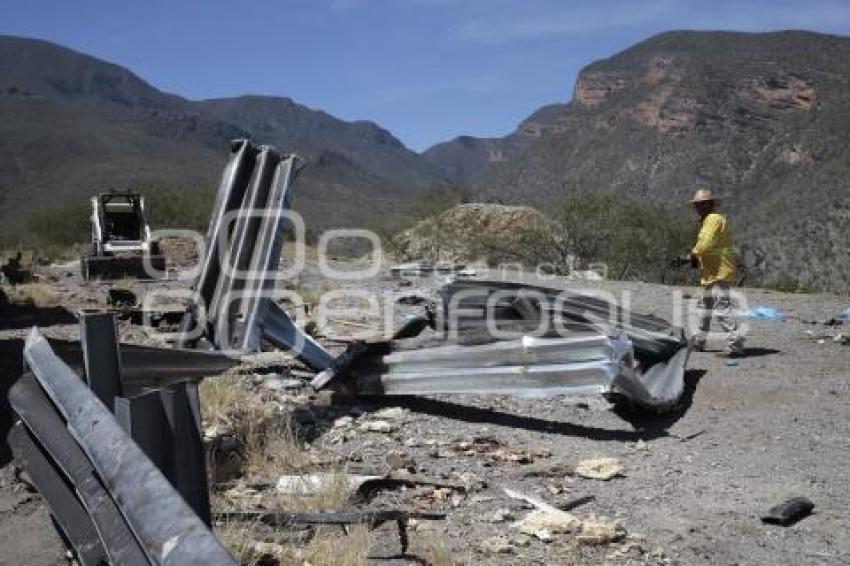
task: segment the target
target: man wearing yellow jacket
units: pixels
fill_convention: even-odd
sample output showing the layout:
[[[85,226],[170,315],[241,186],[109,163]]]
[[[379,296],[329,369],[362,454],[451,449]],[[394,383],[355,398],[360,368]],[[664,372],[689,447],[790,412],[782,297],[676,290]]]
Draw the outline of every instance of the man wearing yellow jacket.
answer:
[[[700,320],[699,333],[695,336],[694,345],[697,350],[704,350],[713,314],[726,335],[726,345],[723,355],[730,357],[738,357],[743,355],[743,338],[738,335],[738,325],[733,312],[733,302],[730,296],[730,286],[735,280],[735,255],[730,227],[726,216],[716,212],[716,199],[708,189],[699,189],[690,201],[701,220],[699,235],[691,253],[692,263],[699,266],[701,283],[704,288],[703,297],[703,309]]]

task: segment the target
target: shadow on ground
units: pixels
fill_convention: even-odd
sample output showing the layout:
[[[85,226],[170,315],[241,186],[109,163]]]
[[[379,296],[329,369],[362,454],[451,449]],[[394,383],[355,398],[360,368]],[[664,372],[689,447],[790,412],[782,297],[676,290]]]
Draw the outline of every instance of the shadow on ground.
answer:
[[[9,431],[14,423],[15,418],[8,400],[8,394],[9,390],[23,372],[23,349],[24,343],[23,339],[0,340],[0,380],[0,469],[9,463],[12,457],[6,438]]]
[[[33,326],[46,327],[55,325],[72,324],[77,322],[76,316],[71,312],[62,307],[44,307],[13,305],[9,305],[3,309],[2,317],[0,317],[0,330],[4,330],[25,329]]]
[[[770,348],[765,348],[758,347],[754,348],[745,348],[743,356],[744,358],[759,357],[768,355],[772,355],[781,353],[781,351],[776,349]]]
[[[658,413],[633,404],[622,403],[615,405],[613,411],[621,418],[632,425],[638,433],[643,433],[647,435],[640,438],[656,438],[668,435],[667,430],[677,422],[685,415],[692,404],[695,391],[699,382],[708,371],[701,369],[690,369],[685,371],[684,378],[684,390],[679,402],[673,410],[665,413]]]
[[[370,400],[381,406],[391,405],[404,407],[412,411],[472,423],[494,425],[559,435],[584,437],[589,439],[603,441],[626,441],[649,440],[669,436],[667,430],[686,413],[692,402],[693,395],[699,381],[705,374],[706,370],[687,370],[685,374],[685,388],[681,401],[673,411],[662,414],[625,403],[615,404],[614,412],[632,426],[635,430],[615,430],[534,417],[513,414],[497,410],[480,408],[449,401],[430,398],[406,396],[374,398]]]

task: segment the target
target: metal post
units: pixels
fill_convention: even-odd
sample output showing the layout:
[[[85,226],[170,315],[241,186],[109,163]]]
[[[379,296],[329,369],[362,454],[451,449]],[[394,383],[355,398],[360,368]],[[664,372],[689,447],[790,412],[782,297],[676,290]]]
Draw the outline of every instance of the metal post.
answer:
[[[166,476],[188,504],[206,525],[211,526],[211,516],[206,467],[206,460],[203,442],[196,420],[186,382],[164,387],[160,393],[167,421],[168,433],[168,460]]]
[[[121,360],[118,342],[116,321],[114,313],[91,313],[81,312],[80,317],[80,332],[86,380],[90,388],[110,411],[114,411],[114,397],[122,395],[121,380]]]
[[[115,397],[115,414],[116,420],[148,457],[155,466],[159,469],[171,480],[167,473],[166,467],[170,459],[169,455],[173,449],[170,443],[170,434],[161,397],[158,390],[153,390],[131,398]]]

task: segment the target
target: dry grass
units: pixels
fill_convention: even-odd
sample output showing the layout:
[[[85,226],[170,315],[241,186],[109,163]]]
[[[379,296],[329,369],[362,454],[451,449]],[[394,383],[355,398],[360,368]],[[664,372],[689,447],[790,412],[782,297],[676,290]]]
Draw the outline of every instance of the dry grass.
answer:
[[[63,298],[52,291],[50,285],[42,283],[27,283],[8,288],[7,293],[10,302],[22,304],[40,308],[56,307],[63,305]]]
[[[281,256],[288,259],[295,257],[298,250],[296,243],[290,240],[284,242],[282,247]],[[304,257],[305,260],[315,262],[318,260],[318,250],[313,245],[301,244]]]
[[[269,530],[256,523],[244,522],[230,522],[217,527],[217,533],[220,539],[242,565],[251,566],[261,563],[266,564],[276,561],[280,564],[309,564],[313,566],[359,566],[367,563],[370,540],[370,535],[366,525],[352,525],[344,531],[336,526],[320,526],[315,528],[314,535],[307,544],[300,544],[286,540],[283,531],[278,530],[269,538]],[[265,501],[268,507],[283,509],[289,512],[306,512],[330,509],[342,509],[347,506],[349,495],[344,473],[329,474],[328,479],[314,495],[309,497],[277,496]]]
[[[429,530],[425,532],[422,538],[427,562],[432,566],[453,566],[460,563],[453,560],[451,550],[446,546],[443,538],[434,531]]]
[[[202,413],[207,424],[222,426],[233,431],[243,443],[246,467],[249,474],[267,478],[275,478],[284,473],[303,469],[309,462],[309,458],[293,431],[289,415],[278,410],[275,405],[264,402],[262,398],[249,391],[242,377],[229,375],[205,379],[200,386]]]
[[[257,540],[258,525],[248,523],[228,523],[216,528],[218,538],[228,549],[240,565],[251,566],[276,562],[282,565],[296,564],[318,566],[361,566],[367,564],[370,536],[367,527],[363,525],[353,525],[344,532],[338,527],[318,527],[307,544],[298,544],[286,541],[283,535],[273,536],[264,540]]]
[[[260,394],[252,391],[244,377],[228,375],[205,379],[200,386],[202,411],[206,425],[216,425],[233,431],[245,445],[245,464],[249,476],[275,481],[283,474],[304,474],[310,462],[309,455],[293,433],[288,415],[280,412]],[[362,525],[350,526],[345,534],[339,527],[317,527],[309,543],[301,544],[288,541],[283,530],[271,530],[256,523],[233,521],[216,527],[218,537],[242,565],[251,566],[270,563],[321,566],[359,566],[367,563],[370,540],[368,529]],[[315,492],[308,496],[298,497],[267,492],[263,499],[264,507],[296,512],[304,512],[346,508],[349,503],[350,492],[346,474],[341,468],[325,474],[326,479]]]
[[[304,552],[307,562],[315,566],[358,566],[366,564],[369,550],[370,537],[367,527],[363,525],[355,525],[348,528],[344,538],[339,528],[325,527],[318,529],[315,536],[310,542]]]

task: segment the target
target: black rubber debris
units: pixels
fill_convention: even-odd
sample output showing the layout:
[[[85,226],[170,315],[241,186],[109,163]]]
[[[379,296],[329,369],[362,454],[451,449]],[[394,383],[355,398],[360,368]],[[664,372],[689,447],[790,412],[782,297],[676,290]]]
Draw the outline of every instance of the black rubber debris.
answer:
[[[773,524],[784,526],[788,526],[793,524],[810,515],[814,507],[814,503],[806,497],[795,497],[771,508],[761,516],[762,523]]]

